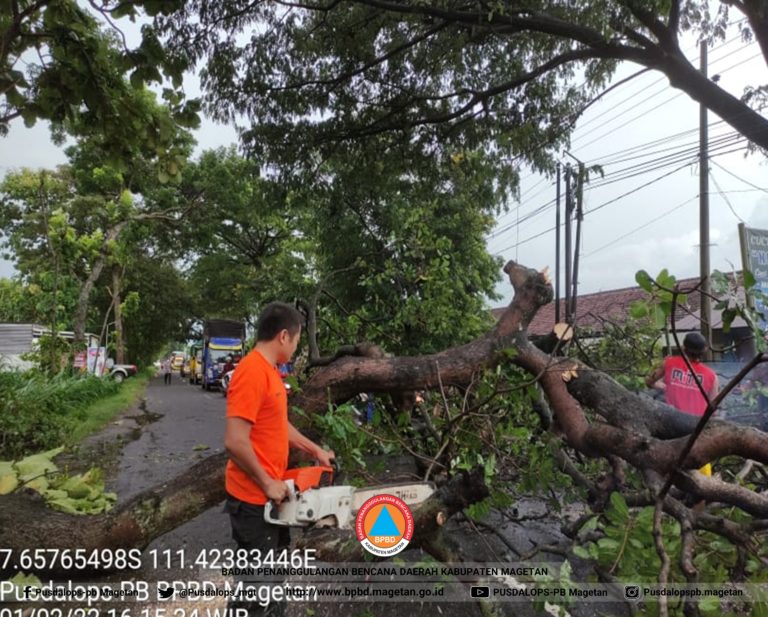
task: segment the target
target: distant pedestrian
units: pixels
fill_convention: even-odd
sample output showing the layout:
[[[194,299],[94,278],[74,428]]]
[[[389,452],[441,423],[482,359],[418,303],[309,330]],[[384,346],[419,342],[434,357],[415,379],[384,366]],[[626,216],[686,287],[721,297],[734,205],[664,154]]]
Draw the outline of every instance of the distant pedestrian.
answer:
[[[164,385],[170,385],[172,376],[172,368],[170,359],[166,357],[163,361],[161,365],[161,370],[163,374],[164,380]]]

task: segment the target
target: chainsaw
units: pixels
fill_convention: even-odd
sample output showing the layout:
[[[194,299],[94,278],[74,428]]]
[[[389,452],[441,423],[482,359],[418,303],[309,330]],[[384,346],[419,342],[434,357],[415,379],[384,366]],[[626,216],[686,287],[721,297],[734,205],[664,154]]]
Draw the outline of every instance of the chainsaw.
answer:
[[[264,517],[267,522],[276,525],[299,527],[319,526],[344,528],[352,526],[356,513],[368,499],[383,494],[395,495],[409,506],[418,505],[431,496],[436,489],[432,482],[400,483],[371,487],[359,488],[347,485],[332,485],[335,471],[333,467],[321,466],[288,469],[282,479],[288,487],[288,498],[280,504],[270,501],[265,504]]]

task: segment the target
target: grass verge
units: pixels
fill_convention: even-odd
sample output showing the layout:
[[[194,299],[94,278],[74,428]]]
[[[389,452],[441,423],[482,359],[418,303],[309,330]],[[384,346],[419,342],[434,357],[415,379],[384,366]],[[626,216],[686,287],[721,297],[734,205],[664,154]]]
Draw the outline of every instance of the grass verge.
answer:
[[[99,400],[86,408],[82,415],[84,419],[76,425],[67,440],[67,445],[74,445],[102,428],[123,411],[135,405],[144,393],[153,373],[153,369],[150,368],[123,382],[119,391],[115,394]]]

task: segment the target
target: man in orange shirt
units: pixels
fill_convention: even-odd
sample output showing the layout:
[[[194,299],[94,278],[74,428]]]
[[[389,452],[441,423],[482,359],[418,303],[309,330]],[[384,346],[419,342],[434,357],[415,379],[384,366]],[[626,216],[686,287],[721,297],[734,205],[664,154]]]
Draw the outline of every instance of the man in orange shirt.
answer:
[[[225,510],[229,512],[233,538],[240,549],[261,551],[262,560],[268,551],[286,548],[289,542],[288,528],[268,524],[264,519],[264,504],[269,500],[281,503],[288,495],[288,488],[282,478],[287,468],[289,447],[297,448],[309,454],[323,465],[330,465],[334,455],[333,451],[325,450],[300,433],[288,420],[287,392],[276,365],[288,362],[296,350],[300,337],[302,317],[292,306],[275,302],[267,306],[259,317],[255,348],[240,361],[232,377],[227,394],[227,416],[224,442],[229,458],[225,475],[227,498]],[[274,603],[262,608],[252,602],[249,606],[249,616],[281,613],[282,606]],[[244,603],[231,603],[229,607],[244,606]]]

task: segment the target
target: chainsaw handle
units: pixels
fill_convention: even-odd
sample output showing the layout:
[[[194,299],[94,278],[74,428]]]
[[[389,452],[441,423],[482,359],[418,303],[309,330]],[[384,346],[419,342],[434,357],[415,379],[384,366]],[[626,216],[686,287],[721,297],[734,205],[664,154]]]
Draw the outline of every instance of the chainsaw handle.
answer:
[[[266,522],[278,525],[283,525],[285,524],[273,515],[275,512],[279,512],[280,505],[273,500],[269,500],[265,503],[264,510],[264,518]],[[299,492],[295,485],[294,479],[286,479],[284,481],[288,488],[288,495],[285,501],[294,502],[298,499]]]
[[[275,504],[274,500],[270,500],[265,503],[264,508],[264,518],[266,522],[272,524],[277,525],[281,524],[279,520],[272,515],[277,510],[278,506]]]

